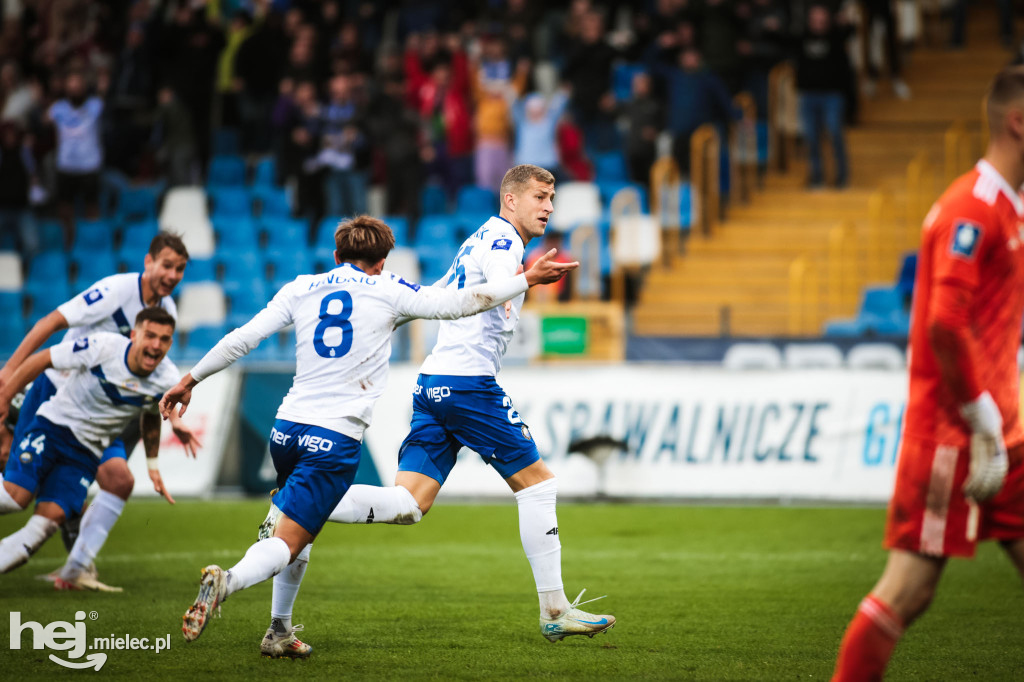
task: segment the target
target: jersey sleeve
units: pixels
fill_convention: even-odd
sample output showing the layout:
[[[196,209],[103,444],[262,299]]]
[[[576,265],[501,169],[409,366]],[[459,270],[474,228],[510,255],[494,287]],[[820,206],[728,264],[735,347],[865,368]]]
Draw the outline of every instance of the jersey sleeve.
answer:
[[[294,298],[291,292],[295,281],[284,286],[265,307],[248,322],[225,336],[189,371],[195,381],[201,381],[211,375],[224,369],[256,347],[265,339],[293,322]]]
[[[50,348],[51,365],[57,370],[68,370],[87,369],[101,363],[110,353],[121,351],[120,346],[127,342],[119,335],[103,332],[98,333],[55,345]],[[120,341],[122,344],[115,344],[114,341]]]
[[[395,308],[399,318],[452,319],[473,315],[495,307],[523,293],[529,288],[524,273],[502,278],[476,286],[462,289],[423,287],[402,281],[393,285],[396,289]]]
[[[484,250],[480,257],[481,268],[487,282],[492,282],[513,277],[522,263],[524,252],[522,241],[516,236],[499,235],[484,242]]]
[[[66,319],[69,327],[83,326],[90,325],[113,315],[121,306],[121,301],[115,286],[107,280],[100,280],[76,296],[57,307],[57,311]]]
[[[990,218],[981,216],[974,212],[966,212],[973,217],[958,217],[955,212],[940,216],[935,227],[935,240],[933,250],[935,281],[959,284],[970,289],[976,288],[980,281],[981,264],[985,261],[986,254],[994,245],[998,238],[997,230]]]

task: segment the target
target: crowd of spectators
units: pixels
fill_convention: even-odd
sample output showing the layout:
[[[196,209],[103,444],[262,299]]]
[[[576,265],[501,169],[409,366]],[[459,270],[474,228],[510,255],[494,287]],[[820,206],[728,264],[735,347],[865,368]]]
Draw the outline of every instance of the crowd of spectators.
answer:
[[[620,149],[632,180],[645,184],[661,138],[672,139],[671,151],[686,172],[689,136],[702,123],[726,124],[738,116],[730,95],[745,89],[753,94],[762,118],[767,104],[767,73],[780,60],[797,57],[802,90],[819,92],[824,73],[829,91],[804,113],[834,134],[836,106],[847,112],[857,91],[846,55],[808,47],[809,15],[823,14],[828,46],[839,45],[845,30],[837,2],[805,0],[544,0],[439,1],[435,0],[6,0],[0,50],[0,228],[20,235],[20,247],[31,252],[30,217],[42,209],[62,217],[71,239],[74,210],[85,216],[96,213],[103,177],[113,174],[137,183],[162,179],[171,185],[201,183],[219,130],[237,130],[241,153],[251,160],[272,154],[280,184],[291,186],[296,214],[311,219],[366,211],[369,186],[386,188],[386,212],[416,218],[424,183],[440,183],[450,199],[466,183],[494,190],[509,164],[531,162],[550,168],[559,180],[592,180],[592,154]]]

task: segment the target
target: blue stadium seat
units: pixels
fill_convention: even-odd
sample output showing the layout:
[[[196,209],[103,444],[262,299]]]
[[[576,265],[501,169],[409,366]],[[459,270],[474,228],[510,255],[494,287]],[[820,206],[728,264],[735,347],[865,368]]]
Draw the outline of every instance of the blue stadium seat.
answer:
[[[425,285],[430,285],[445,275],[451,266],[456,252],[450,247],[436,246],[424,246],[416,249],[420,258],[421,282]]]
[[[409,224],[408,219],[403,216],[384,216],[380,219],[387,224],[392,230],[397,246],[407,246],[409,243]]]
[[[650,211],[647,189],[639,184],[624,180],[607,180],[598,176],[600,178],[595,181],[600,195],[602,205],[605,210],[610,209],[611,202],[616,193],[624,188],[629,187],[636,189],[640,195],[640,201],[642,210],[646,213]],[[688,192],[686,196],[688,199]]]
[[[328,216],[323,218],[317,228],[315,240],[312,246],[317,249],[330,247],[333,251],[335,243],[334,234],[338,225],[344,218],[340,216]]]
[[[266,261],[272,272],[270,279],[274,293],[280,288],[300,275],[313,273],[313,256],[304,248],[298,247],[288,251],[266,252]]]
[[[44,286],[36,287],[30,290],[26,287],[31,302],[29,319],[32,324],[71,298],[73,294],[67,279],[61,280],[53,279]]]
[[[131,186],[123,189],[119,192],[115,218],[116,223],[149,219],[154,220],[158,217],[159,196],[163,188],[161,184],[153,185]]]
[[[266,157],[258,162],[254,168],[253,183],[253,187],[277,187],[277,177],[276,162],[273,157]]]
[[[0,291],[0,318],[5,321],[22,318],[23,309],[23,295],[21,291]]]
[[[447,212],[448,208],[448,204],[447,197],[443,188],[435,184],[429,184],[423,187],[420,198],[421,214],[438,214]]]
[[[21,313],[19,296],[18,308],[16,313],[9,314],[5,311],[1,311],[4,317],[4,322],[0,326],[0,356],[6,357],[15,350],[21,342],[27,331],[26,325]],[[4,294],[0,294],[0,300],[1,302]],[[0,306],[7,305],[0,302]]]
[[[595,177],[603,181],[609,181],[613,180],[622,181],[628,181],[628,173],[625,158],[620,150],[602,152],[594,155],[593,160],[595,173]]]
[[[270,185],[261,185],[253,188],[252,195],[260,207],[260,218],[275,217],[282,217],[286,218],[292,216],[292,208],[288,193],[285,189]]]
[[[218,248],[232,250],[238,249],[249,250],[258,248],[258,229],[254,220],[248,216],[234,216],[228,217],[223,215],[213,217],[214,231],[218,239]]]
[[[327,272],[336,267],[334,256],[334,247],[325,245],[312,249],[312,273],[317,274]]]
[[[261,254],[254,249],[250,250],[236,250],[219,256],[217,260],[222,269],[222,281],[226,293],[230,289],[234,290],[254,279],[265,280],[265,265]]]
[[[458,238],[461,231],[460,225],[453,216],[445,215],[426,215],[419,221],[416,232],[415,243],[417,247],[439,247],[447,249],[452,249],[462,241]]]
[[[457,193],[456,210],[461,212],[492,213],[498,210],[498,197],[494,192],[474,185],[467,185],[460,188]]]
[[[215,261],[212,259],[190,259],[186,267],[184,276],[184,280],[190,283],[197,282],[216,281],[216,272]]]
[[[121,247],[123,249],[146,250],[147,252],[153,238],[159,233],[159,223],[155,220],[145,220],[140,222],[133,222],[126,224],[122,230]]]
[[[625,102],[632,99],[632,81],[635,74],[647,71],[643,64],[624,62],[614,65],[612,71],[612,87],[615,98],[618,102]]]
[[[216,155],[232,155],[239,154],[241,150],[240,139],[240,131],[233,128],[219,128],[213,132],[213,137],[212,152]]]
[[[140,272],[143,270],[145,257],[148,252],[148,243],[144,246],[134,244],[122,247],[117,251],[116,260],[118,268],[117,272]]]
[[[494,215],[497,214],[493,211],[488,212],[457,212],[452,217],[456,224],[456,238],[459,244],[476,231]]]
[[[62,224],[59,221],[50,219],[43,219],[36,222],[39,237],[38,241],[40,250],[44,252],[53,251],[63,251],[64,247],[64,232]]]
[[[113,246],[114,226],[103,218],[94,221],[82,220],[76,222],[73,246],[73,252],[77,253],[86,252],[108,252],[112,250]]]
[[[59,252],[45,252],[36,255],[29,264],[28,275],[25,284],[25,290],[35,295],[37,289],[48,287],[52,283],[67,285],[69,277],[67,256]]]
[[[859,337],[864,335],[865,330],[863,325],[860,321],[860,319],[835,320],[826,324],[825,331],[826,336],[849,337]]]
[[[225,325],[215,325],[213,326],[203,326],[194,328],[187,332],[187,338],[186,342],[183,346],[183,355],[190,359],[195,360],[200,358],[204,355],[229,331]]]
[[[852,320],[836,320],[826,325],[826,334],[840,336],[884,335],[903,336],[909,333],[909,316],[905,310],[901,294],[895,287],[875,287],[865,289],[857,317]]]
[[[111,250],[106,252],[82,253],[76,253],[74,260],[77,266],[77,273],[72,285],[72,291],[80,292],[93,283],[117,272],[116,258]]]
[[[216,156],[211,159],[207,179],[207,187],[220,186],[241,186],[245,184],[246,172],[246,165],[244,159],[239,156],[225,154]]]
[[[916,273],[917,259],[917,253],[909,253],[904,256],[896,285],[896,288],[903,300],[904,306],[908,305],[912,297]]]
[[[207,190],[213,203],[212,219],[215,220],[219,217],[233,218],[238,217],[252,217],[252,199],[248,190],[241,186],[228,186],[214,185]]]
[[[266,236],[266,249],[268,253],[278,251],[289,252],[298,248],[305,249],[308,239],[309,228],[306,221],[282,216],[268,216],[264,215],[260,221]]]
[[[230,326],[236,327],[246,323],[251,317],[264,308],[270,299],[265,282],[262,278],[253,278],[246,280],[233,282],[230,287],[225,279],[225,292],[227,296],[229,309],[228,316],[228,322]]]
[[[757,121],[755,126],[757,146],[757,161],[760,166],[767,166],[769,155],[769,141],[770,137],[768,123],[767,121]]]

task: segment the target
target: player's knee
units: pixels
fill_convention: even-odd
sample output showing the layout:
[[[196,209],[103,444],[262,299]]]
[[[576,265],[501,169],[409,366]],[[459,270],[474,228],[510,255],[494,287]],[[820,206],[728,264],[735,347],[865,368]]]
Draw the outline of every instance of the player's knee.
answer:
[[[105,468],[101,467],[97,475],[97,481],[101,489],[107,492],[114,494],[122,499],[127,500],[131,494],[134,486],[135,481],[134,477],[126,466],[117,466]]]

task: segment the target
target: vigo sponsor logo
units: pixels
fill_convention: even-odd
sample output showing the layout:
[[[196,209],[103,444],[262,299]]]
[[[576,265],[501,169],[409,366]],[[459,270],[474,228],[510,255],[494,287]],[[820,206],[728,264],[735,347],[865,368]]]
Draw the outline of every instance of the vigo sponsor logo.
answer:
[[[451,391],[449,386],[437,386],[435,387],[430,387],[426,388],[425,393],[427,398],[435,402],[441,402],[442,399],[451,396]]]

